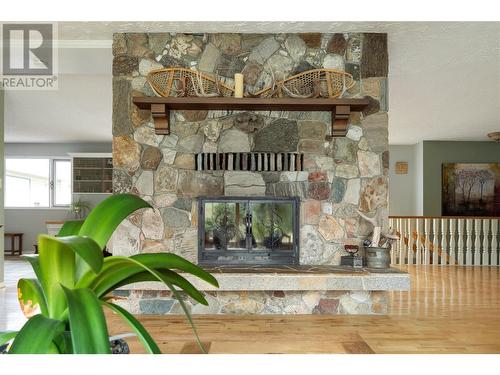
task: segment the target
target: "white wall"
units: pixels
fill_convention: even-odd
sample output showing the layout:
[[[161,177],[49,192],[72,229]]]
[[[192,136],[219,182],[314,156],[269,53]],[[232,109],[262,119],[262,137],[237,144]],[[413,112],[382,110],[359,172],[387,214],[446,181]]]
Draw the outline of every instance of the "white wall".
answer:
[[[112,102],[111,89],[112,85],[111,76],[58,75],[59,86],[58,90],[38,91],[20,90],[7,92],[5,96],[5,142],[14,142],[45,143],[54,142],[60,143],[71,142],[111,142],[112,135],[111,114]],[[25,108],[29,102],[29,109]]]
[[[423,142],[419,142],[419,143],[415,145],[415,154],[416,172],[414,178],[415,178],[416,192],[414,199],[415,199],[415,216],[422,216],[424,213],[424,147]]]
[[[418,158],[418,145],[389,145],[390,158],[389,179],[389,214],[395,216],[408,216],[417,215],[419,204],[419,194],[421,194],[421,189],[419,189],[419,177],[421,179],[421,159]],[[408,162],[408,175],[395,174],[395,162],[402,161]]]
[[[23,251],[28,252],[33,252],[33,245],[37,243],[38,234],[42,233],[46,233],[46,220],[57,221],[64,220],[72,218],[72,215],[67,208],[55,208],[13,209],[5,208],[5,231],[20,232],[24,233],[24,242]],[[73,152],[111,152],[111,143],[83,143],[47,144],[11,143],[5,144],[5,157],[25,156],[68,157],[68,153]],[[81,199],[89,202],[93,207],[108,195],[100,194],[81,194]],[[10,242],[7,246],[10,250]]]

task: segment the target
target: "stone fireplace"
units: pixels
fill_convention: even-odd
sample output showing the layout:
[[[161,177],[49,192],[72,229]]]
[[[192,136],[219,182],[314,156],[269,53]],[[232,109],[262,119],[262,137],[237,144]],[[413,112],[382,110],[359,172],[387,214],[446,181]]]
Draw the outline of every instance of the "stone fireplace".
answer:
[[[289,265],[300,265],[292,276],[276,277],[270,289],[259,283],[267,277],[255,270],[255,275],[220,274],[221,287],[217,292],[196,284],[201,290],[207,290],[214,305],[207,310],[193,305],[193,311],[274,313],[313,312],[331,313],[384,312],[384,281],[367,290],[367,281],[357,283],[365,277],[374,280],[369,271],[359,271],[353,287],[337,280],[332,270],[339,265],[346,244],[360,245],[372,228],[358,216],[357,210],[388,220],[387,207],[388,164],[387,123],[387,43],[385,34],[218,34],[120,33],[113,36],[113,128],[114,192],[132,192],[150,202],[154,209],[134,214],[119,227],[113,239],[113,253],[127,255],[152,252],[173,252],[195,263]],[[169,135],[156,135],[150,112],[138,109],[131,101],[133,96],[155,96],[145,79],[149,71],[163,67],[186,67],[217,75],[230,87],[235,73],[242,71],[247,87],[258,88],[271,82],[270,68],[278,79],[316,68],[330,68],[345,71],[353,75],[357,83],[343,94],[344,98],[368,98],[370,103],[363,113],[351,113],[347,137],[333,138],[330,133],[331,114],[326,112],[249,111],[171,111]],[[133,312],[178,313],[178,305],[168,294],[147,283],[123,292]],[[408,279],[396,274],[387,277],[403,289],[408,283]],[[299,267],[308,267],[309,280],[302,279]],[[289,210],[295,210],[291,217],[281,217]],[[274,199],[274,209],[258,203],[268,204]],[[233,235],[227,235],[228,223],[232,227]],[[247,280],[248,277],[260,277],[259,282]],[[341,276],[347,274],[339,268]],[[252,286],[261,285],[256,291]]]

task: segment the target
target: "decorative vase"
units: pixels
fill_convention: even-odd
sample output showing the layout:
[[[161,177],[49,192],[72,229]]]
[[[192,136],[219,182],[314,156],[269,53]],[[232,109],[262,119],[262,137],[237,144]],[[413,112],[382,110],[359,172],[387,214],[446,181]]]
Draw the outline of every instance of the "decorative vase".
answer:
[[[384,269],[390,267],[390,248],[372,247],[366,247],[365,250],[366,263],[366,267],[371,268]]]

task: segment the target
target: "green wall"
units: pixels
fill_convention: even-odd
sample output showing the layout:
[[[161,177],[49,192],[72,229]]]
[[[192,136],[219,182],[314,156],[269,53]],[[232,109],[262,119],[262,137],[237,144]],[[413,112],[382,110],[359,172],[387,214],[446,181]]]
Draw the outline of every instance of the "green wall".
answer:
[[[437,216],[441,215],[441,169],[443,163],[456,162],[495,162],[500,163],[500,144],[492,142],[434,141],[423,141],[423,215],[428,216]]]

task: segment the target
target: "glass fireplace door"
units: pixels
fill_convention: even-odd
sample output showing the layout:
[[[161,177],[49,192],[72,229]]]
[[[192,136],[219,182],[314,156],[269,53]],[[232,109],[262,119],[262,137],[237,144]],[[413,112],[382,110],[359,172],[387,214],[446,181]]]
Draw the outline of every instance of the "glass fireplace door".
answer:
[[[218,198],[199,198],[199,263],[218,264],[298,264],[298,198],[245,198],[222,197]]]
[[[241,202],[237,201],[231,202],[217,201],[219,202],[206,202],[204,210],[204,246],[207,251],[239,251],[247,249],[246,237],[247,229],[247,216],[248,206],[247,202]]]
[[[252,248],[253,251],[289,251],[293,250],[294,237],[293,224],[293,202],[269,202],[265,201],[261,202],[256,202],[250,202],[250,211],[252,223],[252,230],[254,245]]]

